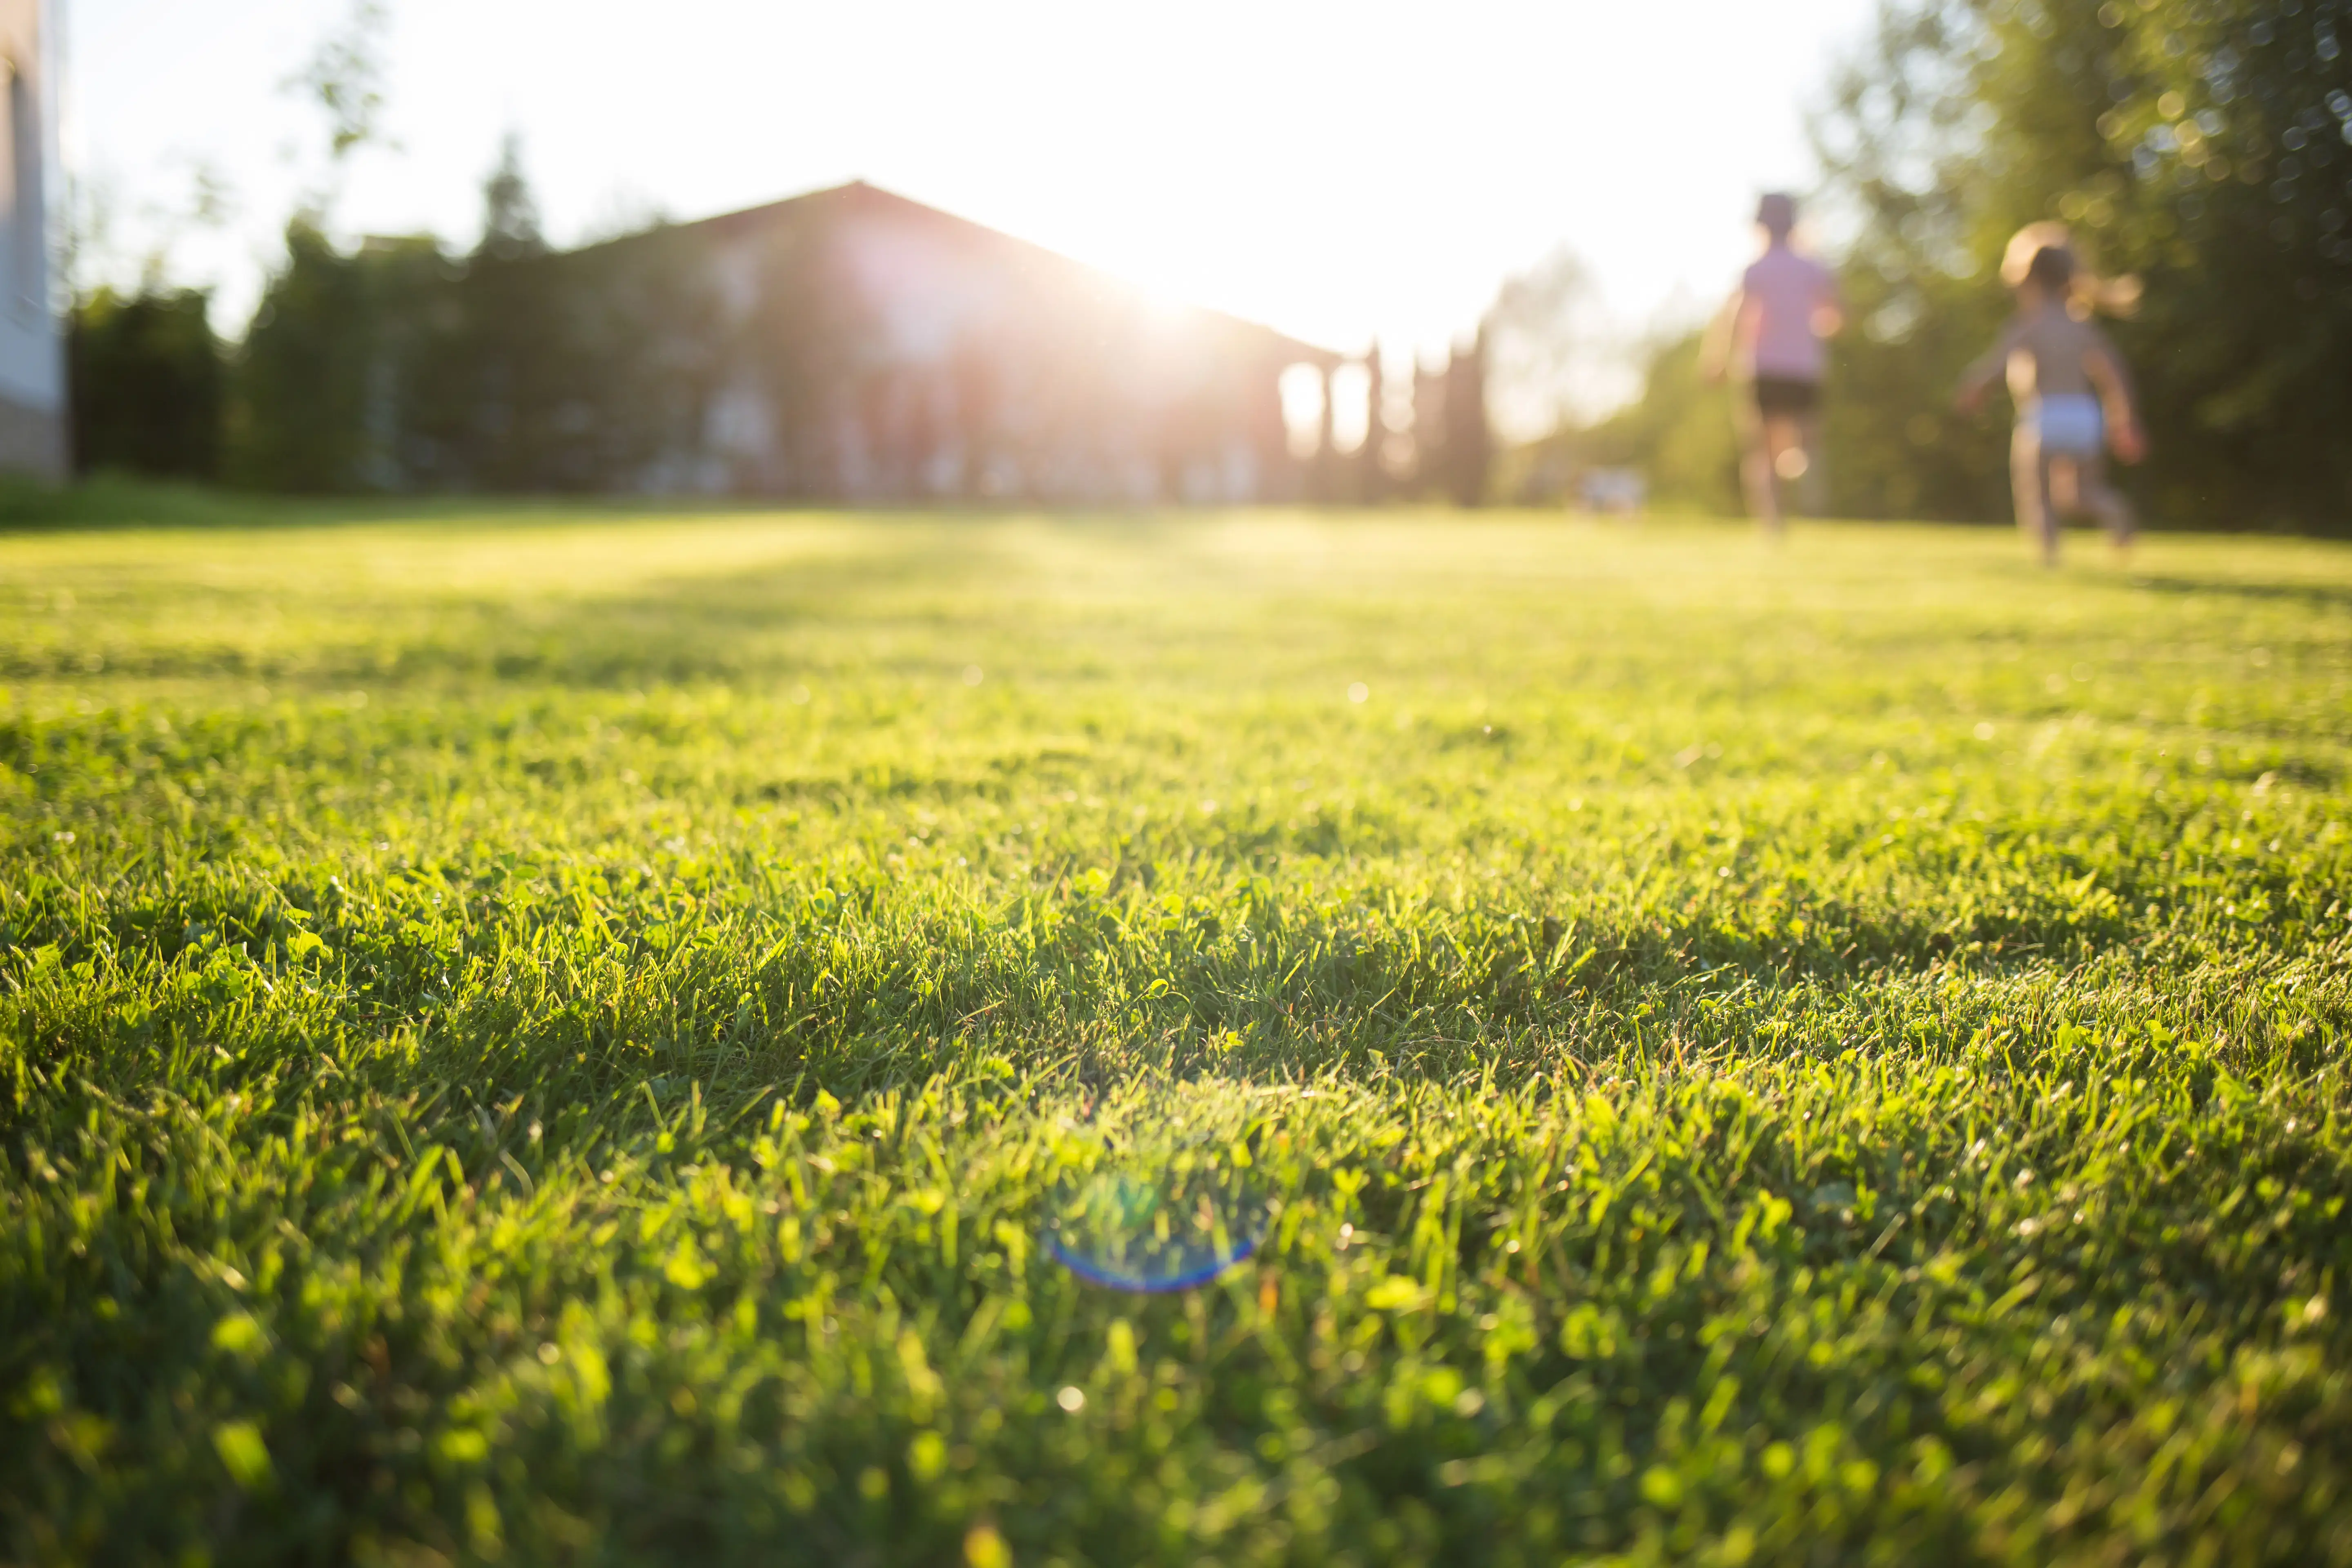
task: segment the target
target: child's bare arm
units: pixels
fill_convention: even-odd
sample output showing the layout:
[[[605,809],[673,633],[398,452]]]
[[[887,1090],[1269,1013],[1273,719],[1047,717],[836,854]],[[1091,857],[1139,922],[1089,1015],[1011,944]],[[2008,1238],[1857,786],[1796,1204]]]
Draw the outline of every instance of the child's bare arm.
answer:
[[[2117,457],[2127,462],[2137,462],[2145,453],[2146,442],[2137,420],[2136,402],[2127,370],[2115,350],[2102,337],[2084,352],[2083,369],[2099,395],[2110,439]]]
[[[1727,374],[1737,321],[1745,303],[1744,288],[1735,288],[1706,329],[1701,340],[1698,366],[1702,379],[1710,384],[1722,380]]]
[[[2117,413],[2130,414],[2136,406],[2136,397],[2127,367],[2105,334],[2094,329],[2091,346],[2084,353],[2083,369],[2099,393],[2111,416]]]
[[[1831,274],[1822,300],[1816,305],[1810,323],[1817,335],[1824,339],[1836,336],[1842,331],[1846,319],[1846,308],[1844,299],[1834,274]]]
[[[1991,348],[1967,367],[1960,377],[1955,400],[1957,405],[1964,412],[1974,413],[1981,405],[1991,384],[2003,371],[2013,346],[2014,328],[2004,330]]]

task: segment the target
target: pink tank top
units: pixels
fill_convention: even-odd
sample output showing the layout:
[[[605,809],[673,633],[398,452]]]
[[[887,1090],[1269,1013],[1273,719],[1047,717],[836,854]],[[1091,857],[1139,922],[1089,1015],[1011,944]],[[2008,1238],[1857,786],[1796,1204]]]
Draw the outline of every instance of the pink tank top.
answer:
[[[1822,378],[1826,360],[1822,342],[1814,328],[1814,311],[1836,300],[1832,276],[1824,265],[1776,243],[1745,270],[1742,280],[1742,305],[1738,323],[1738,345],[1742,361],[1754,376],[1814,382]]]

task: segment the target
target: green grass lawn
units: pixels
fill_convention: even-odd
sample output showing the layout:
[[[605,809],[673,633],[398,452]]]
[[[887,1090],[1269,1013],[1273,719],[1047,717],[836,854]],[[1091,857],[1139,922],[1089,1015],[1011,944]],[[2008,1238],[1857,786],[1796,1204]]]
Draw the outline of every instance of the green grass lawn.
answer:
[[[2008,531],[1808,528],[1775,554],[1727,524],[1607,529],[1507,514],[1051,520],[445,511],[421,521],[0,536],[0,1562],[1313,1563],[1641,1562],[2352,1563],[2352,548],[2284,541],[2155,538],[2135,563],[2037,571]],[[1255,1254],[1199,1289],[1140,1296],[1089,1283],[1058,1258],[1077,1195],[1113,1190],[1140,1239],[1226,1235]]]

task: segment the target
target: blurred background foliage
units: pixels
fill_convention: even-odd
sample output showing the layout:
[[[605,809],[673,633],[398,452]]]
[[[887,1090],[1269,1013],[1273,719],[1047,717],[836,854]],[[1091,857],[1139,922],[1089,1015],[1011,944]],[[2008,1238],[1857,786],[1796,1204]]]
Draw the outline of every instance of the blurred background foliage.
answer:
[[[163,479],[215,479],[219,471],[226,374],[221,352],[208,321],[209,297],[203,291],[151,286],[129,298],[103,287],[79,301],[68,326],[68,353],[72,362],[70,424],[75,468],[80,472],[111,468]]]
[[[1826,411],[1831,510],[1850,516],[1991,520],[2008,515],[2002,416],[1953,413],[1952,384],[2010,308],[1994,267],[2005,239],[2027,220],[2063,216],[2094,266],[2146,280],[2144,308],[2113,330],[2137,373],[2154,452],[2128,482],[2155,521],[2202,527],[2352,529],[2352,0],[1888,0],[1869,38],[1838,71],[1814,121],[1826,181],[1814,204],[1842,270],[1852,325],[1835,346]],[[79,464],[274,490],[613,489],[670,445],[671,424],[699,407],[712,367],[693,359],[695,293],[656,285],[666,266],[661,229],[551,263],[512,146],[486,185],[483,239],[470,255],[422,237],[337,248],[312,216],[289,225],[286,257],[242,342],[215,341],[201,294],[156,289],[129,300],[101,290],[78,302],[71,337]],[[1486,483],[1490,499],[1550,500],[1595,466],[1642,469],[1659,502],[1727,511],[1738,507],[1728,392],[1700,383],[1695,331],[1669,332],[1639,352],[1638,390],[1610,413],[1565,395],[1551,434],[1505,454]],[[1589,392],[1596,333],[1570,264],[1557,258],[1506,288],[1490,320],[1500,364],[1549,366]],[[821,379],[844,349],[812,267],[777,257],[773,351]]]
[[[1885,12],[1874,47],[1844,70],[1818,138],[1835,188],[1857,203],[1864,221],[1843,269],[1860,329],[1843,348],[1835,449],[1848,453],[1843,504],[1933,515],[1999,510],[1979,488],[2000,474],[1977,447],[2000,437],[1943,413],[1941,393],[2004,307],[1991,279],[2000,247],[2028,220],[2063,216],[2095,266],[2145,279],[2143,309],[2114,329],[2139,379],[2155,449],[2139,487],[2158,515],[2210,524],[2341,523],[2352,519],[2352,233],[2351,5],[2343,0],[1920,0]],[[1869,466],[1899,452],[1918,497],[1901,494],[1902,475]]]
[[[540,237],[512,144],[486,185],[484,236],[471,255],[451,255],[431,236],[369,240],[353,251],[338,251],[317,227],[299,218],[288,232],[288,260],[270,281],[246,340],[232,357],[226,477],[247,489],[307,492],[394,489],[593,491],[623,488],[700,407],[711,370],[680,351],[708,339],[692,331],[692,317],[709,304],[695,289],[677,287],[660,231],[554,261]]]
[[[2145,279],[2143,308],[2112,329],[2137,375],[2155,452],[2131,483],[2157,520],[2204,527],[2291,527],[2343,531],[2352,520],[2352,5],[2344,0],[1895,0],[1882,9],[1873,37],[1839,71],[1814,125],[1827,179],[1816,208],[1849,237],[1836,249],[1852,325],[1834,348],[1826,413],[1831,505],[1841,515],[1972,519],[2006,516],[2005,431],[1999,410],[1971,420],[1949,409],[1958,370],[1989,342],[2010,305],[1995,271],[2005,241],[2028,220],[2063,217],[2095,266]],[[1662,501],[1732,510],[1738,496],[1727,393],[1698,384],[1694,329],[1652,346],[1641,396],[1606,420],[1560,429],[1547,444],[1586,464],[1641,467]]]

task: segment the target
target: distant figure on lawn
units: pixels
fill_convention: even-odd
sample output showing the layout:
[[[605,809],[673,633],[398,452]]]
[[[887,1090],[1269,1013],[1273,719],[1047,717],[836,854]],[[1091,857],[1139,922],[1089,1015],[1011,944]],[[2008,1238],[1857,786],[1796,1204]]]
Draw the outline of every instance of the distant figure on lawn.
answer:
[[[1748,506],[1769,537],[1778,538],[1783,528],[1779,482],[1798,482],[1800,510],[1818,514],[1822,498],[1820,405],[1826,357],[1824,340],[1840,331],[1843,314],[1833,275],[1824,264],[1797,249],[1790,240],[1798,215],[1793,196],[1773,192],[1760,198],[1756,216],[1765,245],[1710,326],[1702,347],[1701,374],[1712,384],[1730,374],[1740,386],[1735,412],[1742,451],[1741,473]]]
[[[2004,373],[2015,407],[2011,464],[2017,523],[2050,566],[2058,563],[2060,512],[2087,512],[2102,522],[2119,554],[2128,548],[2136,523],[2129,503],[2106,482],[2105,449],[2129,464],[2146,455],[2126,367],[2107,337],[2089,320],[2097,307],[2122,313],[2137,301],[2137,279],[2101,280],[2079,265],[2063,225],[2038,222],[2018,232],[2005,252],[2000,276],[2015,291],[2017,310],[1993,346],[1963,374],[1956,402],[1965,413],[1979,407],[1994,378]]]

